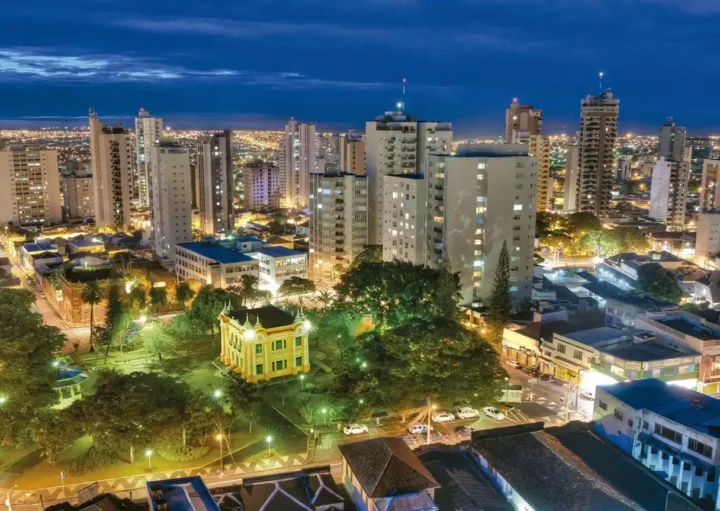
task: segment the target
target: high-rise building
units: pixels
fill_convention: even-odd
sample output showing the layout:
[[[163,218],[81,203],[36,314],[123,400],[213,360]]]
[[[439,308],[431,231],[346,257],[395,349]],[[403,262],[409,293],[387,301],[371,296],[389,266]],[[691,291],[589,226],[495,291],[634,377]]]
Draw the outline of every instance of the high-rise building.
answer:
[[[550,144],[548,139],[540,135],[531,135],[529,139],[528,148],[529,155],[538,158],[538,173],[537,196],[536,210],[539,212],[553,209],[553,176],[551,172],[550,151]]]
[[[232,131],[227,130],[203,138],[198,144],[197,149],[196,180],[201,229],[204,234],[212,236],[234,231],[234,210],[233,206],[234,190],[233,156],[232,145]]]
[[[95,217],[94,207],[95,205],[93,183],[93,177],[83,169],[78,168],[73,175],[65,176],[62,179],[63,202],[67,218],[71,219]]]
[[[336,173],[339,169],[340,150],[339,143],[339,135],[331,133],[316,134],[316,160],[315,169],[310,172],[323,173]]]
[[[350,174],[319,174],[311,173],[310,214],[310,243],[308,272],[313,278],[322,280],[336,276],[340,268],[347,268],[367,245],[367,199],[367,177]]]
[[[427,176],[426,265],[437,269],[447,262],[452,272],[459,272],[462,304],[478,304],[489,299],[502,246],[506,244],[510,259],[511,291],[516,302],[531,295],[536,209],[535,211],[538,159],[528,155],[527,146],[520,144],[484,144],[474,146],[460,147],[455,155],[430,155]]]
[[[720,195],[718,188],[720,185],[720,160],[704,160],[702,166],[702,180],[700,192],[700,205],[701,211],[706,211],[720,208]]]
[[[16,225],[47,225],[62,221],[61,194],[57,151],[23,145],[12,145],[0,152],[0,224],[11,222]]]
[[[698,227],[696,235],[695,258],[696,263],[706,267],[715,261],[720,254],[720,211],[714,210],[710,211],[700,212],[698,216]]]
[[[425,232],[427,195],[425,176],[418,174],[386,174],[383,179],[384,208],[383,213],[383,260],[387,261],[398,260],[412,263],[416,265],[425,265],[426,236]],[[430,190],[431,195],[437,190]]]
[[[672,231],[683,231],[685,224],[687,192],[690,173],[690,167],[691,149],[686,139],[686,130],[677,126],[669,119],[660,129],[658,155],[659,159],[653,167],[649,216],[666,224],[668,229]]]
[[[283,205],[288,208],[300,208],[305,207],[309,204],[310,184],[310,174],[316,172],[316,135],[315,126],[311,124],[299,123],[292,118],[285,127],[285,133],[280,145],[279,166],[281,176]]]
[[[182,243],[188,243],[193,240],[192,231],[192,193],[189,150],[176,142],[162,139],[152,144],[150,151],[150,173],[152,185],[152,215],[153,241],[156,254],[163,258],[174,259],[176,245]]]
[[[140,207],[145,208],[151,207],[152,192],[151,191],[150,152],[152,145],[156,143],[161,139],[163,130],[163,122],[161,118],[151,118],[149,112],[141,108],[135,121],[136,147],[137,165],[136,169],[137,175],[137,190],[134,194],[138,201]]]
[[[243,172],[244,204],[245,209],[251,211],[266,207],[275,208],[280,208],[280,195],[281,191],[280,174],[279,168],[269,163],[258,161],[250,163],[244,167]]]
[[[579,148],[575,145],[567,146],[565,171],[564,192],[564,201],[563,210],[567,212],[574,212],[577,208],[577,194],[579,167]]]
[[[387,112],[375,120],[366,122],[366,164],[368,180],[368,244],[379,245],[383,242],[383,211],[384,197],[383,176],[389,174],[423,174],[430,153],[446,153],[452,149],[452,128],[450,123],[434,121],[418,121],[402,112]]]
[[[615,180],[620,182],[627,181],[631,179],[631,171],[632,157],[617,157]]]
[[[619,99],[613,98],[613,94],[609,90],[597,96],[589,96],[581,101],[581,118],[578,142],[579,152],[579,167],[577,193],[577,210],[583,212],[589,212],[599,216],[605,216],[609,210],[611,191],[614,179],[615,163],[615,157],[614,150],[617,137],[617,126],[619,111]]]
[[[541,134],[542,118],[542,109],[534,109],[532,105],[520,105],[518,99],[514,98],[510,106],[506,111],[506,122],[505,143],[527,143],[524,138],[537,135]]]
[[[691,172],[695,174],[700,174],[703,169],[703,162],[706,160],[712,160],[720,157],[720,153],[715,153],[712,139],[705,137],[688,137],[688,142],[691,148]]]
[[[340,154],[339,167],[342,172],[358,175],[366,175],[366,147],[365,138],[363,134],[351,131],[346,134],[341,135],[339,141],[339,150]]]
[[[90,129],[92,168],[95,205],[95,221],[98,228],[122,229],[130,226],[130,208],[132,196],[132,154],[130,145],[127,139],[127,132],[124,128],[104,125],[93,111],[89,119]]]

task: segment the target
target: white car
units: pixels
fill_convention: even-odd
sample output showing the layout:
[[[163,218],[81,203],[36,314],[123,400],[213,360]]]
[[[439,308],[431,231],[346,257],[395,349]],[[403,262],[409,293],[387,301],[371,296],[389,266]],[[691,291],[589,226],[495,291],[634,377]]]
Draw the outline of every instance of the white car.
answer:
[[[457,410],[456,415],[459,419],[470,419],[479,417],[478,411],[470,407],[462,407]]]
[[[521,364],[516,361],[508,361],[507,364],[511,367],[516,368],[514,369],[519,369],[521,368]]]
[[[447,422],[454,421],[456,416],[452,414],[452,413],[440,411],[441,412],[436,412],[432,414],[432,421],[435,422]]]
[[[359,434],[368,433],[368,427],[364,425],[356,424],[350,424],[345,427],[343,431],[344,431],[345,435],[355,435]]]
[[[408,428],[409,433],[414,434],[419,434],[426,433],[428,429],[428,425],[424,423],[419,423],[411,425]],[[430,426],[430,430],[432,430],[432,426]]]
[[[483,410],[485,415],[496,420],[500,421],[504,419],[505,419],[505,417],[503,413],[498,409],[494,407],[485,407]]]
[[[586,400],[590,401],[594,401],[594,396],[591,392],[587,391],[584,391],[579,393],[580,398]]]

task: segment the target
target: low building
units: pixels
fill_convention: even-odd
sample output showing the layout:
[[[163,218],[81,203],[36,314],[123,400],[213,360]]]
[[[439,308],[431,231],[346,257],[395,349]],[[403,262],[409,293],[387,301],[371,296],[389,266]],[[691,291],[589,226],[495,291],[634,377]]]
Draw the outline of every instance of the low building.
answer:
[[[90,240],[82,239],[74,240],[68,242],[66,246],[66,252],[68,255],[76,253],[105,253],[105,244],[103,241],[91,239]]]
[[[180,478],[150,481],[146,481],[149,511],[221,511],[200,475]]]
[[[274,247],[264,247],[248,254],[259,262],[259,289],[267,290],[275,294],[284,281],[292,277],[296,277],[307,278],[307,254],[294,250],[278,246]]]
[[[720,509],[718,498],[718,467],[720,463],[720,401],[690,390],[670,385],[656,379],[650,379],[598,387],[594,407],[593,417],[596,429],[656,474],[664,476],[668,482],[695,500],[712,503],[709,509]]]
[[[176,271],[179,277],[186,279],[195,279],[205,284],[220,288],[225,288],[240,282],[242,275],[248,275],[259,276],[259,262],[248,255],[223,246],[214,241],[212,242],[196,242],[177,244],[175,253]]]
[[[358,510],[365,511],[431,511],[439,509],[434,500],[434,492],[440,486],[430,472],[401,438],[377,438],[354,443],[339,445],[342,458],[342,482]]]
[[[309,372],[310,368],[308,337],[310,325],[302,314],[294,317],[285,311],[273,305],[242,311],[237,311],[226,307],[219,316],[221,337],[221,352],[220,357],[223,363],[247,381],[254,383],[262,380],[266,381],[275,378]]]
[[[38,254],[46,252],[57,252],[58,248],[57,245],[50,243],[22,243],[19,252],[19,256],[25,269],[30,270],[35,269],[35,261],[32,256],[34,254]]]

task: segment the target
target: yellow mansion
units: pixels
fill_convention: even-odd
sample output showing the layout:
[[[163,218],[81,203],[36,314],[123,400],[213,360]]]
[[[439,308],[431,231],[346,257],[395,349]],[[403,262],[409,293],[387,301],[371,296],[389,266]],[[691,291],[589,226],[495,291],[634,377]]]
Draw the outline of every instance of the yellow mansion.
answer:
[[[309,323],[301,313],[295,317],[281,309],[273,306],[265,306],[259,308],[242,311],[231,310],[228,306],[219,315],[221,336],[221,359],[224,364],[238,373],[248,382],[254,382],[307,372],[310,368],[308,342]]]

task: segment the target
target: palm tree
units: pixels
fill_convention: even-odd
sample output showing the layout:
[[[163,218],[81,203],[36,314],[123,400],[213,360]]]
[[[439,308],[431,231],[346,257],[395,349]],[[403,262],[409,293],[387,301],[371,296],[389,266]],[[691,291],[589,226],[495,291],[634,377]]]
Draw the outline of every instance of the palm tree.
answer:
[[[324,290],[319,292],[317,298],[319,302],[323,304],[323,310],[326,310],[328,307],[333,301],[333,295],[330,291]]]
[[[90,345],[91,343],[90,351],[94,351],[94,309],[95,305],[101,302],[103,298],[103,294],[97,281],[93,280],[86,283],[82,289],[82,301],[90,305]]]

